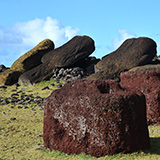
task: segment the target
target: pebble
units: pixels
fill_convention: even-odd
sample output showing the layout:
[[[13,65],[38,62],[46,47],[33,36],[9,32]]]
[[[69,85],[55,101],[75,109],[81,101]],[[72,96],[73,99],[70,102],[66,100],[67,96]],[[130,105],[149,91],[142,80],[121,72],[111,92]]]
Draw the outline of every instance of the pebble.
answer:
[[[39,151],[43,149],[40,148],[36,148],[35,150]]]
[[[10,120],[17,120],[15,119],[17,118],[14,117],[10,118]]]
[[[6,86],[0,86],[0,88],[4,89],[8,89],[7,88]]]
[[[10,91],[12,92],[16,92],[18,90],[14,89],[12,90]]]
[[[30,107],[26,106],[25,105],[24,109],[28,109]]]
[[[60,84],[57,85],[57,88],[61,88],[62,86],[61,82]]]
[[[11,106],[12,109],[16,107],[15,106]]]
[[[42,89],[42,90],[51,89],[47,86],[43,88]]]
[[[18,109],[24,108],[22,106],[18,106]]]

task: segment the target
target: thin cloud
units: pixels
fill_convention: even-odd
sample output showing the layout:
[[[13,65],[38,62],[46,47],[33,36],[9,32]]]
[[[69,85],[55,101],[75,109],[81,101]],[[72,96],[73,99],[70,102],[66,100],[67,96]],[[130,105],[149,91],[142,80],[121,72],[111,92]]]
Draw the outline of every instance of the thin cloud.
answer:
[[[64,26],[57,20],[50,17],[46,17],[46,19],[39,19],[37,18],[33,20],[26,22],[16,23],[12,26],[8,27],[0,27],[0,64],[3,64],[9,66],[18,58],[23,54],[32,48],[36,45],[41,41],[47,38],[51,39],[54,43],[57,48],[72,38],[79,33],[80,33],[80,29],[78,28],[74,28],[74,29],[70,26]]]
[[[133,34],[128,31],[124,29],[120,29],[119,28],[118,33],[119,36],[113,40],[114,49],[115,48],[119,47],[126,39],[127,39],[135,37],[135,34]]]
[[[118,32],[118,37],[114,38],[112,42],[112,45],[111,46],[107,46],[108,49],[110,50],[114,50],[118,48],[118,46],[119,48],[121,44],[127,39],[131,38],[136,37],[136,34],[134,33],[132,33],[125,29],[119,29]]]

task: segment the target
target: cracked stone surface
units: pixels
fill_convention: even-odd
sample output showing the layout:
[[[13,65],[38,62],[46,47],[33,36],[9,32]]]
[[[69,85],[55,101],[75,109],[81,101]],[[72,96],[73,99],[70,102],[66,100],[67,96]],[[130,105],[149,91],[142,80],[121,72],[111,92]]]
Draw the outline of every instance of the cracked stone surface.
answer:
[[[77,154],[84,153],[89,154],[96,157],[104,156],[107,154],[113,154],[121,152],[124,153],[132,152],[147,148],[150,146],[148,130],[147,126],[146,113],[145,96],[139,92],[132,92],[127,90],[123,90],[115,81],[110,80],[106,81],[92,80],[78,80],[75,82],[69,83],[60,89],[53,91],[45,103],[44,108],[44,118],[43,137],[45,146],[51,150],[57,150],[62,151],[68,154]]]

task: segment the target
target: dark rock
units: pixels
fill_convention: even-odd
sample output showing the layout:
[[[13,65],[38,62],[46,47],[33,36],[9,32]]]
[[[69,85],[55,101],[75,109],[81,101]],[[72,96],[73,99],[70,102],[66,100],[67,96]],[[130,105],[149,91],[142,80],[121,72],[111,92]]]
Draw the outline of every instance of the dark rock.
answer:
[[[18,109],[22,109],[24,107],[22,106],[18,106]]]
[[[138,91],[142,92],[145,96],[146,100],[146,106],[147,118],[148,124],[160,124],[160,85],[160,70],[155,70],[151,71],[146,71],[136,72],[130,71],[122,73],[121,74],[120,76],[121,80],[120,84],[122,88],[125,88],[134,91]]]
[[[68,83],[60,89],[54,90],[47,100],[44,106],[44,118],[43,137],[45,146],[51,150],[57,150],[62,151],[68,154],[77,154],[84,153],[89,154],[96,157],[104,156],[107,154],[113,154],[121,152],[123,153],[134,152],[142,149],[149,148],[149,135],[147,125],[146,116],[146,112],[145,99],[144,95],[138,92],[132,92],[125,90],[125,91],[114,81],[93,81],[79,80],[73,83]]]
[[[16,107],[15,106],[11,106],[12,109]]]
[[[94,42],[90,37],[86,36],[76,36],[68,42],[62,46],[52,51],[51,51],[42,57],[42,61],[43,63],[37,67],[31,70],[26,72],[19,77],[19,81],[18,81],[20,85],[31,85],[40,81],[48,79],[53,75],[52,71],[56,68],[66,68],[72,66],[76,66],[76,63],[81,60],[84,59],[90,55],[95,49]]]
[[[11,97],[11,103],[15,103],[19,101],[20,100],[16,97]]]
[[[46,63],[53,64],[53,66],[63,68],[63,67],[76,66],[76,63],[81,60],[84,59],[90,55],[95,50],[94,41],[90,37],[86,36],[75,36],[75,37],[70,40],[70,41],[58,48],[52,51],[51,51],[42,57],[42,62],[46,64]]]
[[[16,92],[18,90],[14,89],[12,90],[10,91],[12,92]]]
[[[14,86],[18,87],[21,86],[17,83],[15,83]]]
[[[24,109],[28,109],[30,107],[26,106],[25,105]]]
[[[61,88],[62,86],[62,84],[58,84],[57,87],[57,88]]]
[[[38,151],[42,151],[44,149],[40,148],[36,148],[35,150]]]
[[[22,93],[22,91],[18,91],[17,93],[20,94],[18,93]]]
[[[10,118],[10,120],[17,120],[15,119],[17,118],[14,117]]]
[[[12,96],[10,97],[19,96],[19,94],[18,93],[14,93],[10,95]]]
[[[43,88],[42,89],[42,90],[51,89],[47,86]]]
[[[99,80],[109,80],[107,79],[115,80],[117,82],[121,81],[120,80],[119,76],[122,70],[120,70],[114,65],[113,65],[108,68],[104,70],[101,70],[97,72],[96,73],[91,75],[86,78],[88,80],[96,79]]]
[[[6,105],[10,103],[9,99],[8,98],[4,98],[6,99],[2,100],[1,105]]]
[[[154,57],[155,57],[157,52],[156,49],[157,45],[156,44],[152,39],[144,37],[139,37],[141,38],[134,38],[126,40],[117,50],[103,57],[101,61],[96,64],[95,68],[97,72],[96,74],[91,75],[90,79],[102,79],[119,78],[119,74],[124,71],[126,71],[134,67],[147,64],[151,62]]]
[[[0,86],[0,88],[5,89],[7,89],[7,86]]]

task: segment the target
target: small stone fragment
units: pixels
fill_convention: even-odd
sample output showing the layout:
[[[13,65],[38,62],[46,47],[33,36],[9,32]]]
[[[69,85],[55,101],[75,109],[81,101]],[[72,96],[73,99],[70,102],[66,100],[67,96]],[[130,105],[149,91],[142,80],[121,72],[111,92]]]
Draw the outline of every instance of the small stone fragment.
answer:
[[[17,118],[14,117],[10,118],[10,120],[17,120],[15,119]]]

